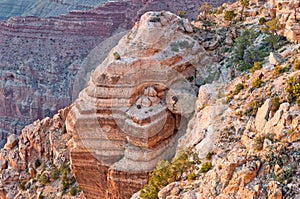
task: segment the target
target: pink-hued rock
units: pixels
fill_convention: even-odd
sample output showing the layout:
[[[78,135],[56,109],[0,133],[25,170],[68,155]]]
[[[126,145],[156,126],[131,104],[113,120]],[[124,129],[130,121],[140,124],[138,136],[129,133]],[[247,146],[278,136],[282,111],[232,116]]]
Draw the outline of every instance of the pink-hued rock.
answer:
[[[129,33],[120,40],[118,44],[110,53],[103,63],[98,66],[92,75],[88,85],[80,94],[68,116],[66,124],[67,130],[73,137],[69,144],[71,159],[72,170],[86,198],[128,199],[147,182],[148,174],[160,159],[169,159],[174,155],[177,132],[182,128],[180,124],[187,111],[194,108],[195,93],[192,92],[194,82],[188,82],[187,78],[194,74],[196,69],[194,64],[206,58],[206,51],[188,33],[190,26],[189,22],[169,12],[149,12],[143,15],[140,20]],[[113,55],[116,51],[120,56],[121,60],[115,60]],[[199,53],[193,55],[191,51],[196,48]],[[173,105],[166,105],[173,102]]]

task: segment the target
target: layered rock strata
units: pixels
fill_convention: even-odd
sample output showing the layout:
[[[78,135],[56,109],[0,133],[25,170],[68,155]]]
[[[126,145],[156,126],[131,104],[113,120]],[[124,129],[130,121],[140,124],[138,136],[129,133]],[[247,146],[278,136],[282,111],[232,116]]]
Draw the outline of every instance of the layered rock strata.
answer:
[[[23,0],[19,1],[5,0],[0,2],[0,20],[5,20],[10,17],[17,16],[37,16],[44,17],[57,16],[63,14],[67,14],[71,10],[85,10],[94,8],[108,1],[106,0],[83,0],[85,1],[77,0],[65,0],[67,1],[59,0],[48,0],[44,1],[40,0]]]
[[[205,60],[206,52],[189,34],[194,30],[187,20],[179,17],[169,12],[149,12],[142,16],[140,20],[129,33],[120,40],[118,45],[111,51],[103,63],[99,65],[92,75],[87,87],[81,92],[68,117],[66,125],[68,133],[74,134],[69,144],[71,159],[72,170],[86,198],[130,198],[133,193],[138,190],[147,182],[148,174],[155,166],[158,160],[169,159],[174,155],[178,133],[185,128],[184,116],[188,117],[192,113],[196,94],[193,84],[195,77],[196,69],[201,66],[201,60]]]
[[[14,17],[0,23],[0,120],[0,140],[5,139],[8,134],[13,133],[20,134],[22,128],[27,124],[41,118],[55,114],[58,109],[68,106],[72,101],[72,93],[77,93],[83,87],[74,86],[74,81],[79,78],[77,74],[80,69],[81,72],[85,62],[82,61],[89,53],[93,49],[98,45],[102,46],[102,41],[107,38],[123,29],[128,30],[141,15],[147,11],[152,10],[156,11],[169,10],[176,13],[180,10],[185,11],[188,18],[196,18],[201,1],[192,0],[188,1],[130,0],[122,0],[124,1],[111,2],[107,3],[100,7],[86,11],[73,11],[68,14],[58,17],[41,18],[32,16],[24,17]],[[216,5],[220,5],[224,1],[210,1]],[[91,67],[87,73],[94,68]],[[5,143],[0,143],[1,147]]]

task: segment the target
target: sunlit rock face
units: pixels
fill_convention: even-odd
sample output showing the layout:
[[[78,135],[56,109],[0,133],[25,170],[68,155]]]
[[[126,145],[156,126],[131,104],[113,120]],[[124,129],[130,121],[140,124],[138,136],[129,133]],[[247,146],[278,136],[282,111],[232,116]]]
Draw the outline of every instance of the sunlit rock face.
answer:
[[[171,158],[174,154],[177,140],[180,132],[186,128],[186,120],[193,112],[196,93],[193,80],[197,68],[201,67],[201,60],[207,59],[205,50],[190,35],[193,29],[188,21],[168,12],[148,12],[142,16],[140,20],[128,34],[121,39],[116,47],[112,49],[107,58],[100,64],[92,75],[87,87],[80,93],[67,119],[67,131],[73,134],[73,138],[69,144],[71,158],[72,170],[86,198],[129,198],[146,183],[149,171],[153,169],[158,160]]]
[[[282,34],[289,40],[293,42],[300,43],[300,22],[299,24],[300,18],[300,2],[297,0],[285,1],[287,0],[267,0],[267,5],[275,11],[277,20],[282,26]]]

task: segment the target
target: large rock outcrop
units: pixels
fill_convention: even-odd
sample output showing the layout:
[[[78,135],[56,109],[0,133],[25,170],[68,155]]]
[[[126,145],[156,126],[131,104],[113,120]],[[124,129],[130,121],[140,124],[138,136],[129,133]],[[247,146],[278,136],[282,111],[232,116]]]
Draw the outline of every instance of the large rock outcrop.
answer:
[[[79,11],[73,11],[68,14],[57,17],[43,18],[30,16],[26,17],[14,17],[9,20],[0,22],[0,93],[0,140],[4,140],[8,134],[14,133],[19,134],[24,126],[35,120],[54,115],[58,109],[71,105],[72,99],[72,93],[77,93],[81,90],[82,86],[74,86],[74,81],[85,75],[80,73],[80,77],[78,77],[78,71],[88,73],[103,61],[96,59],[94,67],[89,66],[89,71],[84,70],[86,61],[83,61],[89,54],[92,49],[106,44],[100,42],[121,30],[128,30],[141,15],[147,11],[151,10],[156,11],[169,10],[177,14],[178,10],[186,10],[186,18],[196,18],[201,1],[192,0],[188,1],[173,1],[147,0],[143,1],[137,0],[121,0],[107,3],[95,9]],[[219,5],[227,0],[222,1],[210,1],[215,5]],[[108,47],[117,45],[114,43],[119,39],[109,40],[115,45],[108,45]],[[80,4],[88,4],[89,1],[80,1]],[[62,1],[55,1],[54,3],[60,4]],[[16,5],[24,1],[18,1],[17,0]],[[1,141],[0,146],[5,145]],[[79,1],[72,1],[73,4]],[[63,2],[68,4],[68,0]],[[80,84],[84,85],[85,81]],[[43,10],[51,9],[51,7]]]
[[[281,25],[282,25],[282,32],[285,37],[290,41],[300,43],[300,26],[299,22],[300,18],[300,2],[296,0],[289,1],[279,0],[268,0],[267,3],[267,9],[271,11],[275,11],[276,15],[276,17]]]
[[[24,128],[20,136],[10,135],[4,149],[0,150],[0,199],[35,198],[41,195],[48,198],[57,198],[63,191],[60,177],[63,173],[57,173],[55,179],[53,179],[53,168],[58,168],[64,165],[68,166],[69,162],[69,152],[66,146],[67,143],[71,137],[71,135],[67,134],[64,127],[65,120],[71,107],[66,108],[58,111],[58,113],[52,118],[47,117],[42,120],[38,120]],[[39,176],[44,175],[44,180],[43,182]],[[71,196],[68,193],[63,198]],[[70,177],[71,173],[68,174]]]
[[[87,87],[81,92],[68,117],[66,125],[68,133],[74,134],[69,144],[71,159],[72,170],[86,198],[105,198],[113,199],[120,198],[124,199],[129,198],[147,182],[148,174],[155,166],[159,159],[169,159],[174,155],[177,139],[180,133],[186,126],[185,118],[192,114],[190,106],[194,104],[196,94],[193,84],[195,77],[196,69],[202,66],[201,60],[207,60],[205,49],[188,35],[194,30],[188,21],[168,12],[150,12],[143,15],[140,20],[129,33],[120,40],[118,45],[113,49],[103,63],[99,65],[92,75]]]

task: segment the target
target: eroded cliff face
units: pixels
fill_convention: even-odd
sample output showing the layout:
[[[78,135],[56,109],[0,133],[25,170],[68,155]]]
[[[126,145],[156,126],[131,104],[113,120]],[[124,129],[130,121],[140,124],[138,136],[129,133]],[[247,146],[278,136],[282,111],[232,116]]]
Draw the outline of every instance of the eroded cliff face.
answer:
[[[148,174],[155,166],[158,160],[171,158],[174,154],[177,140],[180,132],[186,129],[186,119],[194,110],[195,91],[194,82],[197,68],[205,67],[201,61],[206,59],[206,53],[203,47],[189,35],[194,30],[188,21],[168,12],[150,12],[143,15],[140,20],[129,33],[120,40],[118,45],[111,51],[103,63],[99,65],[92,75],[87,87],[81,92],[70,113],[67,120],[67,131],[74,136],[69,144],[72,170],[86,198],[130,198],[133,193],[138,190],[147,182]]]
[[[2,146],[7,135],[13,133],[20,134],[21,130],[25,125],[38,119],[53,115],[59,109],[65,107],[71,104],[72,100],[72,94],[79,92],[82,86],[74,86],[74,81],[80,78],[77,74],[84,68],[85,61],[83,61],[89,54],[91,50],[102,45],[102,41],[121,30],[128,30],[141,15],[147,11],[152,10],[169,10],[176,13],[180,10],[185,10],[188,18],[196,18],[201,1],[169,1],[149,0],[145,1],[131,0],[125,0],[117,2],[111,2],[97,8],[86,11],[73,11],[68,14],[58,17],[52,17],[43,19],[38,17],[13,17],[6,21],[0,22],[0,68],[1,72],[0,81],[0,139],[3,143],[0,144]],[[88,71],[83,72],[88,73],[101,63],[102,59],[96,60],[94,66],[90,67]],[[108,48],[115,45],[118,39],[112,41]],[[224,1],[211,1],[216,5],[220,4]],[[86,84],[83,80],[82,85]],[[81,2],[84,4],[88,2]]]
[[[10,135],[3,149],[0,150],[0,198],[4,199],[27,198],[39,197],[40,195],[49,198],[56,198],[61,196],[66,197],[71,197],[67,190],[76,182],[72,181],[70,185],[63,189],[62,181],[61,179],[64,171],[67,179],[71,179],[72,174],[68,172],[69,164],[69,152],[66,145],[72,136],[65,132],[65,120],[70,109],[70,107],[66,108],[58,111],[58,113],[52,118],[47,117],[42,120],[38,120],[24,128],[20,136]]]

